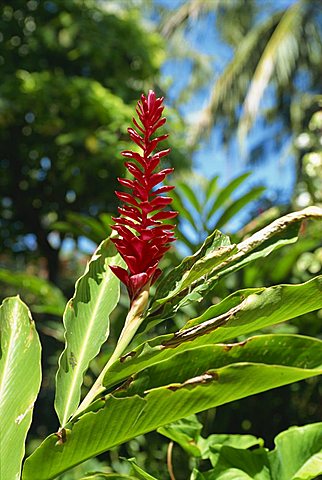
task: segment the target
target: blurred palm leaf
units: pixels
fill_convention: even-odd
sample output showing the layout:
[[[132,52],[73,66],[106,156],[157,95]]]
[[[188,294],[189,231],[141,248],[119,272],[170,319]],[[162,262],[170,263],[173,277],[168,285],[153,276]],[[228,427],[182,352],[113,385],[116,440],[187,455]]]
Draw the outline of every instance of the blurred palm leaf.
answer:
[[[228,102],[229,107],[228,110],[230,111],[236,101],[241,101],[241,88],[239,88],[240,82],[238,78],[249,68],[248,64],[252,59],[255,50],[258,46],[260,41],[264,38],[268,36],[271,31],[275,28],[282,16],[283,12],[279,12],[274,15],[253,28],[247,33],[238,46],[232,59],[214,83],[212,88],[209,102],[200,115],[200,119],[195,126],[192,135],[193,143],[198,138],[205,134],[209,134],[213,125],[215,115],[218,109],[225,109],[223,102]]]
[[[245,137],[259,111],[259,107],[263,94],[275,72],[276,78],[279,85],[287,86],[294,69],[300,50],[299,43],[303,40],[301,27],[305,10],[301,1],[288,8],[282,16],[266,45],[257,66],[245,98],[243,108],[244,111],[239,123],[239,131],[241,138]]]
[[[161,29],[161,33],[166,37],[171,37],[180,27],[184,27],[189,20],[198,18],[198,16],[205,13],[213,10],[219,6],[220,0],[187,0],[180,5],[174,12],[172,11],[167,15],[163,22]]]
[[[287,95],[294,94],[288,101],[292,104],[293,96],[298,101],[296,93],[303,94],[296,83],[298,71],[308,72],[309,89],[317,89],[320,83],[318,72],[322,53],[321,14],[319,3],[306,0],[298,0],[283,8],[276,10],[277,2],[268,2],[237,0],[233,2],[226,2],[190,0],[164,14],[164,25],[161,31],[167,38],[172,53],[176,56],[182,44],[185,51],[189,46],[189,41],[185,35],[202,17],[208,17],[210,29],[212,24],[211,14],[215,14],[217,31],[228,47],[233,47],[233,57],[212,84],[208,104],[199,113],[198,118],[191,127],[191,145],[198,139],[209,135],[216,119],[224,119],[230,127],[238,124],[239,138],[243,139],[250,129],[255,119],[263,112],[267,118],[282,118],[285,129],[290,129],[290,122],[278,103]],[[275,86],[274,107],[264,113],[261,107],[261,101],[269,84]],[[195,81],[190,81],[196,90],[204,86],[202,80],[198,85],[198,77],[202,78],[201,69],[196,72]],[[187,92],[185,91],[182,98],[186,100]],[[226,137],[231,134],[227,128]],[[181,32],[180,42],[178,32]]]
[[[238,194],[238,188],[243,186],[251,173],[247,172],[242,174],[230,181],[227,185],[220,187],[217,184],[218,177],[216,176],[209,179],[198,175],[190,176],[188,180],[176,181],[176,190],[172,192],[173,202],[172,207],[180,213],[178,217],[179,223],[176,232],[177,237],[190,251],[194,251],[199,244],[215,229],[219,229],[226,227],[229,221],[250,205],[251,202],[258,199],[264,191],[264,187],[260,186],[254,186],[249,188],[241,194]]]

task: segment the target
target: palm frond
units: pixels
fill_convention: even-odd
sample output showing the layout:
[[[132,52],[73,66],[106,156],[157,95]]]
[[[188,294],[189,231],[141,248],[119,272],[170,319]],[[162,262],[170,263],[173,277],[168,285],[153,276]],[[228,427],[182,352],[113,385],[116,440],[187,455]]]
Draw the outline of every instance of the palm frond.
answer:
[[[214,117],[219,107],[227,98],[231,94],[238,77],[245,68],[253,55],[254,51],[261,41],[279,22],[285,10],[278,12],[274,15],[252,29],[248,33],[240,44],[231,61],[227,66],[214,84],[211,93],[209,102],[205,109],[201,112],[199,121],[195,126],[194,130],[191,134],[192,143],[202,136],[209,134],[214,122]]]
[[[220,4],[220,0],[188,0],[183,3],[179,8],[174,11],[170,11],[170,12],[165,18],[162,24],[161,29],[161,33],[164,37],[168,38],[172,36],[179,28],[186,24],[189,19],[195,19],[199,17],[202,13],[206,13],[210,11],[214,11],[218,6]]]
[[[241,141],[245,138],[259,110],[260,102],[267,87],[274,73],[277,75],[278,84],[283,84],[287,83],[292,73],[299,54],[299,42],[301,41],[302,21],[305,10],[302,1],[298,1],[286,10],[267,43],[259,61],[249,87],[243,106],[243,113],[238,126],[238,135]]]

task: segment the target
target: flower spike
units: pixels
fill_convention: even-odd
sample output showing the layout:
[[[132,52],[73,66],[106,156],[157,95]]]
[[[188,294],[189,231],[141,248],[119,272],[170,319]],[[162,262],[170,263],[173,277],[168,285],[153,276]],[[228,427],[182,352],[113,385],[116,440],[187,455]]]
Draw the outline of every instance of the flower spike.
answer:
[[[128,150],[121,153],[124,157],[132,161],[125,161],[125,166],[135,179],[117,179],[121,185],[129,189],[129,192],[115,192],[123,204],[118,210],[121,216],[113,219],[115,223],[112,228],[118,232],[119,237],[112,240],[126,263],[128,270],[118,266],[110,266],[111,270],[126,286],[132,303],[144,288],[148,288],[154,283],[161,273],[158,264],[165,253],[175,239],[173,232],[174,225],[162,223],[163,221],[174,218],[177,212],[164,209],[172,202],[170,197],[161,195],[173,189],[173,186],[162,186],[156,188],[174,169],[166,168],[158,172],[154,172],[161,159],[169,153],[170,149],[162,150],[153,154],[159,143],[167,138],[167,134],[151,138],[158,128],[164,125],[166,118],[162,117],[163,107],[163,97],[157,98],[154,92],[150,90],[147,96],[142,95],[136,109],[140,123],[133,117],[134,128],[128,128],[129,135],[133,142],[141,149],[141,153]]]

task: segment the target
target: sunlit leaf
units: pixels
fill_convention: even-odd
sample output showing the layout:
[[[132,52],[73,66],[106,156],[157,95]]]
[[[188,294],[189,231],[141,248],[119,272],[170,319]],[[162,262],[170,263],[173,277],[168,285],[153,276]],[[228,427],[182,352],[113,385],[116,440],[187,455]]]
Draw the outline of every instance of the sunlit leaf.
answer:
[[[186,350],[211,343],[225,342],[275,324],[291,319],[322,307],[322,278],[321,276],[299,285],[282,285],[265,288],[242,290],[228,297],[218,304],[211,307],[199,317],[190,321],[182,330],[175,334],[165,335],[144,343],[124,356],[120,361],[114,363],[105,377],[104,383],[107,388],[126,380],[130,376],[155,364],[169,359],[178,354],[182,354],[182,359]]]
[[[1,480],[11,480],[20,478],[21,465],[25,451],[25,440],[31,423],[34,404],[40,387],[41,379],[41,348],[38,336],[28,308],[18,297],[5,299],[0,308],[0,406],[1,425],[0,440],[0,466]]]
[[[220,347],[228,358],[232,350],[236,348],[236,362],[222,367],[216,367],[216,357],[212,357],[208,368],[204,373],[181,382],[177,381],[163,386],[146,390],[139,395],[121,398],[116,398],[112,395],[107,395],[105,401],[101,400],[101,408],[94,412],[85,413],[74,423],[68,424],[69,431],[65,442],[58,442],[56,434],[49,436],[42,444],[27,460],[24,467],[23,480],[33,480],[37,472],[37,480],[49,480],[80,462],[97,455],[135,436],[145,433],[194,413],[241,398],[318,374],[322,372],[322,348],[316,348],[321,341],[314,339],[298,337],[295,342],[298,348],[291,348],[294,337],[284,338],[279,349],[276,345],[274,360],[271,353],[257,350],[249,357],[240,345],[230,348]],[[266,356],[271,360],[272,364],[255,363],[257,354],[260,361]],[[239,362],[244,356],[255,362]],[[308,348],[313,347],[314,355],[308,355]],[[126,384],[122,393],[126,394]],[[191,372],[195,365],[190,364]],[[39,464],[44,467],[39,471]],[[287,344],[287,355],[284,353]]]
[[[98,354],[101,347],[109,335],[109,315],[114,310],[119,298],[119,281],[109,268],[109,264],[118,265],[123,265],[123,261],[118,254],[112,242],[107,238],[97,249],[88,265],[84,274],[76,284],[74,297],[67,304],[64,316],[64,320],[66,344],[65,349],[60,358],[56,382],[56,392],[55,407],[62,426],[64,426],[70,417],[78,407],[81,393],[81,386],[83,382],[83,376],[91,360]]]
[[[213,266],[207,263],[207,268],[201,269],[199,279],[194,281],[187,287],[185,280],[197,262],[202,263],[202,258],[209,254],[207,247],[211,241],[212,236],[207,239],[204,245],[194,256],[188,257],[165,277],[157,290],[148,313],[148,318],[153,319],[153,313],[158,311],[158,316],[166,314],[160,307],[165,304],[166,313],[168,317],[174,314],[179,307],[193,301],[202,300],[201,294],[211,290],[220,278],[241,268],[259,258],[265,257],[278,248],[297,240],[298,231],[302,221],[309,218],[322,219],[322,209],[318,207],[309,207],[301,211],[292,213],[278,219],[254,234],[233,248],[230,256],[226,258],[227,251],[223,248],[223,262],[218,262]],[[214,253],[215,247],[211,249]],[[218,259],[220,258],[218,251]]]

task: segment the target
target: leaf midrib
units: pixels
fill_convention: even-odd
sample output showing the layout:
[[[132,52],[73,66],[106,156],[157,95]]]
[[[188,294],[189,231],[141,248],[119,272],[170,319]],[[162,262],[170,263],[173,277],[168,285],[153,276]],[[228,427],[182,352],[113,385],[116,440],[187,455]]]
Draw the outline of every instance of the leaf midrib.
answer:
[[[11,363],[10,361],[11,357],[10,353],[14,348],[14,343],[16,338],[17,320],[18,315],[19,311],[19,307],[18,302],[15,302],[14,308],[12,314],[13,322],[12,326],[14,327],[9,330],[11,331],[8,345],[7,354],[5,360],[2,377],[0,383],[0,410],[5,400],[3,393],[5,390],[6,380],[8,376],[10,376],[9,372]],[[1,307],[4,308],[4,305]]]
[[[100,305],[102,297],[105,297],[105,292],[108,286],[108,280],[111,276],[109,271],[102,281],[103,284],[94,307],[90,316],[90,320],[88,324],[88,328],[86,330],[86,334],[84,338],[83,346],[80,351],[79,359],[74,370],[75,374],[73,375],[71,385],[65,406],[64,413],[62,421],[62,427],[66,424],[70,416],[68,413],[69,409],[75,390],[77,389],[76,382],[79,376],[79,373],[83,374],[84,368],[82,367],[87,345],[88,345],[92,330],[93,325],[98,311],[98,306]],[[72,300],[67,304],[66,311],[68,309]],[[66,354],[68,346],[66,346]]]

